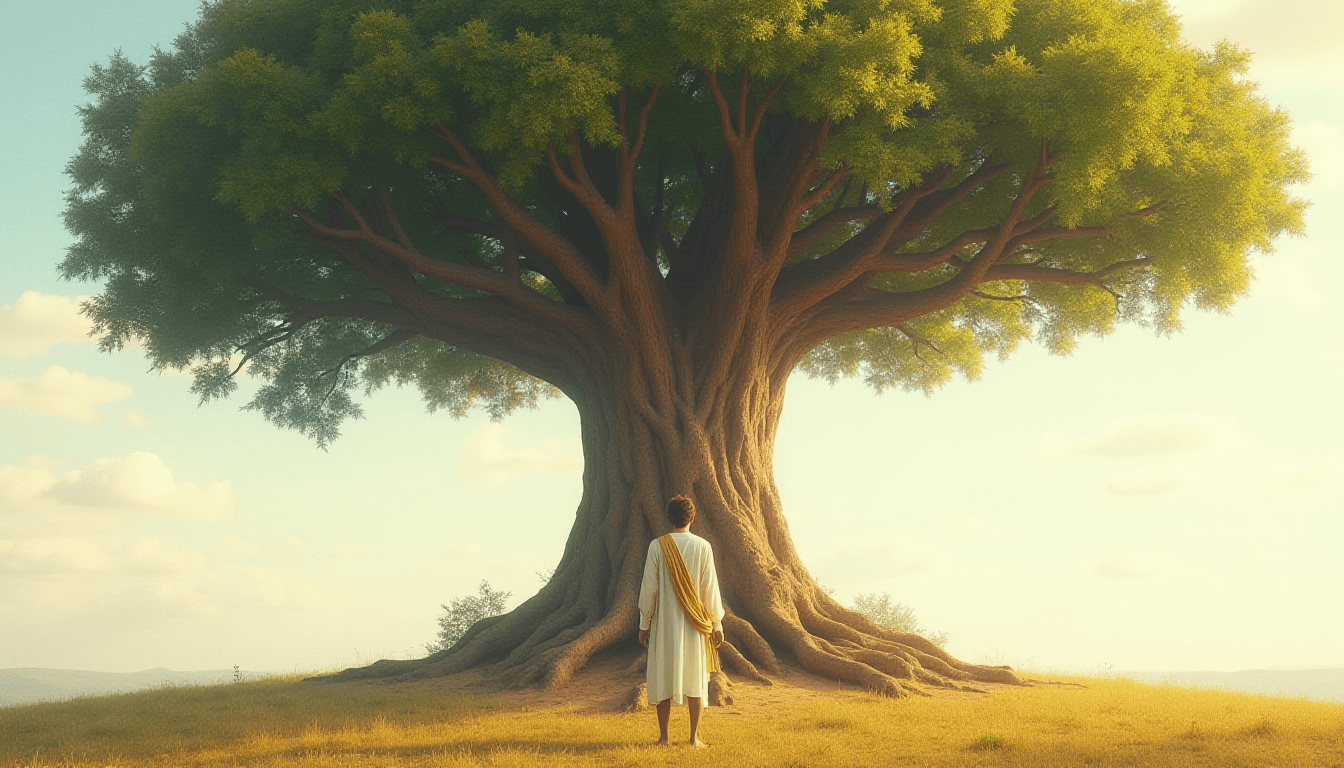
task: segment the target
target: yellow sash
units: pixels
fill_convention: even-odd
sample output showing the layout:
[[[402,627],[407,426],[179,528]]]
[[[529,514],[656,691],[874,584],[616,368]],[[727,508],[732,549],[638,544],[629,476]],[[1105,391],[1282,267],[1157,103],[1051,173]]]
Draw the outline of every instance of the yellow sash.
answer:
[[[659,538],[660,547],[678,600],[693,628],[704,637],[707,656],[707,669],[710,673],[720,671],[718,655],[712,641],[713,624],[710,616],[697,593],[680,552],[670,533]]]

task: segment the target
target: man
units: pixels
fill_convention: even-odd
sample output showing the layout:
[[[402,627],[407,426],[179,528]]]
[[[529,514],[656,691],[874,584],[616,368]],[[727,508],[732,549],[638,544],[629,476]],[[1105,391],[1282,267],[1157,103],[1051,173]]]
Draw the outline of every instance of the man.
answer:
[[[698,726],[711,672],[718,670],[717,646],[723,641],[722,620],[725,613],[717,581],[712,549],[708,541],[688,531],[696,514],[693,502],[685,496],[676,496],[667,503],[666,514],[673,532],[653,541],[649,547],[639,600],[640,616],[639,642],[648,648],[647,678],[648,700],[656,705],[660,731],[659,746],[669,745],[668,728],[671,706],[687,703],[690,722],[690,745],[698,747],[708,746],[698,737]]]

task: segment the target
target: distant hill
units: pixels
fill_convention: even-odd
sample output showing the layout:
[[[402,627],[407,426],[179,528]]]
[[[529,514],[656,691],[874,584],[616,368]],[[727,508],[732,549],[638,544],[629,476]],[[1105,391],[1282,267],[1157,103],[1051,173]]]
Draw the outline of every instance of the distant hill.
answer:
[[[34,668],[0,669],[0,707],[43,701],[60,700],[80,696],[127,692],[162,686],[189,685],[204,685],[228,682],[234,680],[234,670],[177,671],[161,668],[129,673],[112,673],[89,671]],[[244,679],[260,676],[256,673],[242,671]]]
[[[1185,687],[1226,689],[1247,693],[1303,698],[1344,703],[1344,666],[1312,669],[1285,669],[1251,670],[1232,672],[1203,671],[1185,672],[1123,672],[1116,675],[1150,683],[1170,683]]]

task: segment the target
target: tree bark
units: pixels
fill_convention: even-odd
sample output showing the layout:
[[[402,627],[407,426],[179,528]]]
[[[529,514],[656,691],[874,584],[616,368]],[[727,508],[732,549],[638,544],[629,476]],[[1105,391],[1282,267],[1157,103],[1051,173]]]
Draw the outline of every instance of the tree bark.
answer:
[[[421,660],[385,661],[340,673],[335,679],[439,676],[481,666],[504,686],[562,687],[595,653],[632,638],[636,632],[638,591],[649,542],[670,529],[663,512],[668,497],[685,493],[694,500],[698,513],[692,529],[712,543],[728,616],[724,623],[727,642],[721,651],[726,667],[753,678],[780,671],[778,654],[785,653],[810,672],[855,683],[886,695],[901,696],[928,686],[957,687],[971,681],[1020,682],[1009,669],[961,663],[922,637],[881,627],[836,602],[816,585],[793,546],[772,472],[772,454],[790,365],[775,366],[775,376],[755,346],[742,344],[720,376],[689,376],[692,366],[677,366],[678,350],[651,361],[656,346],[614,344],[617,354],[590,368],[584,386],[570,393],[580,412],[585,463],[582,496],[563,557],[546,586],[509,614],[478,622],[455,646]]]

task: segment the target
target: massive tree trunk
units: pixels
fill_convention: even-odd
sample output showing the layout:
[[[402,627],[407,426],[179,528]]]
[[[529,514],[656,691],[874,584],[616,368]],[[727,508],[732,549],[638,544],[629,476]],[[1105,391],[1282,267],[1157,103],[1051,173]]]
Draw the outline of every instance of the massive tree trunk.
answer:
[[[569,392],[580,411],[585,465],[582,496],[564,554],[551,579],[539,593],[508,614],[479,622],[454,646],[420,661],[387,661],[342,673],[341,680],[372,676],[425,677],[484,667],[503,685],[561,687],[597,652],[632,639],[638,624],[637,599],[647,546],[670,528],[663,511],[668,497],[688,493],[699,511],[692,529],[712,543],[727,613],[721,656],[726,667],[752,677],[779,670],[778,654],[786,654],[807,670],[897,697],[925,685],[956,686],[966,681],[1017,682],[1010,669],[961,663],[924,638],[877,625],[835,601],[818,587],[794,549],[772,473],[772,454],[788,376],[794,361],[771,356],[766,330],[751,323],[737,339],[721,339],[706,348],[719,352],[699,355],[675,333],[665,334],[674,349],[611,339],[602,361],[589,361],[585,382]],[[697,337],[723,324],[701,316],[686,336]]]
[[[689,494],[700,511],[693,529],[712,543],[728,613],[721,653],[725,666],[750,676],[779,669],[779,656],[789,656],[806,670],[891,695],[974,681],[1019,682],[1010,669],[961,663],[921,636],[881,627],[821,591],[796,553],[772,476],[772,454],[788,376],[807,352],[833,335],[878,326],[900,328],[917,344],[926,342],[904,324],[964,299],[995,265],[1049,218],[1022,218],[1054,159],[1044,147],[1002,222],[931,252],[896,253],[944,211],[1010,166],[977,161],[953,185],[954,168],[937,169],[924,183],[896,193],[887,211],[860,189],[852,206],[845,191],[826,197],[850,169],[824,170],[817,163],[831,124],[779,119],[769,155],[757,159],[755,147],[772,90],[750,111],[745,71],[735,116],[711,71],[706,76],[720,110],[727,149],[714,168],[702,163],[700,208],[678,244],[668,239],[658,201],[649,213],[635,199],[635,168],[655,90],[644,106],[632,139],[607,157],[572,138],[568,172],[553,149],[548,156],[560,207],[571,213],[555,231],[513,203],[461,139],[443,126],[437,133],[457,156],[430,160],[478,186],[498,215],[498,223],[471,225],[503,242],[501,272],[451,265],[420,255],[399,225],[389,194],[380,189],[389,237],[374,230],[351,201],[341,200],[361,229],[343,231],[295,211],[337,248],[353,240],[421,274],[481,290],[497,298],[471,304],[428,298],[409,278],[345,247],[346,259],[415,318],[397,322],[417,333],[503,360],[559,387],[580,410],[585,461],[584,491],[563,558],[542,591],[506,615],[478,622],[453,647],[419,661],[387,661],[341,673],[340,678],[430,676],[483,667],[502,685],[561,687],[597,652],[632,639],[637,629],[637,593],[648,544],[669,528],[662,511],[671,495]],[[880,270],[914,271],[952,262],[959,266],[943,283],[902,293],[879,291],[869,285]],[[835,228],[866,218],[872,223],[823,257],[797,258]],[[540,273],[562,290],[563,303],[540,297],[518,281],[520,265]],[[826,199],[830,210],[800,230],[799,217]],[[970,242],[984,243],[972,262],[953,258]]]

